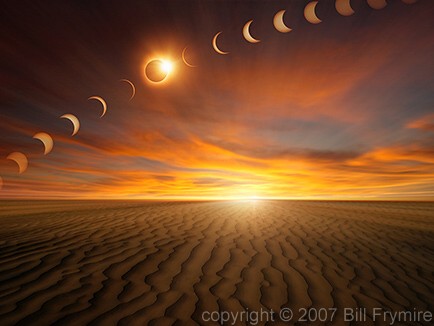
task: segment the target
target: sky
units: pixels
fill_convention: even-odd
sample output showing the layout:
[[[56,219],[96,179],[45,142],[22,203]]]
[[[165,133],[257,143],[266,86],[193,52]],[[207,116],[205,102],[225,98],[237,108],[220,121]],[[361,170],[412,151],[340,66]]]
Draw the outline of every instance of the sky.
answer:
[[[0,198],[167,199],[233,199],[244,198],[434,200],[434,1],[420,0],[411,5],[395,0],[379,11],[370,8],[365,0],[350,0],[355,14],[345,17],[336,12],[334,1],[320,0],[316,8],[321,24],[310,24],[302,13],[309,0],[167,1],[11,1],[2,4],[0,24]],[[147,83],[144,71],[147,61],[157,58],[171,60],[174,69],[162,84]],[[28,170],[19,175],[18,165],[6,157],[12,152],[22,152],[29,160]],[[293,30],[288,33],[280,33],[273,27],[273,15],[285,8],[284,22]],[[47,132],[54,140],[53,150],[45,156],[42,142],[31,137],[38,132]],[[251,44],[242,37],[243,25],[253,18],[250,33],[262,42]],[[80,119],[80,130],[72,137],[72,122],[58,117],[69,112]],[[107,102],[107,113],[101,118],[101,103],[87,100],[91,96],[101,96]],[[212,39],[219,31],[218,46],[230,54],[222,55],[213,50]],[[130,101],[131,87],[120,79],[129,79],[136,86],[136,95]],[[180,56],[186,46],[185,59],[196,67],[187,67]]]

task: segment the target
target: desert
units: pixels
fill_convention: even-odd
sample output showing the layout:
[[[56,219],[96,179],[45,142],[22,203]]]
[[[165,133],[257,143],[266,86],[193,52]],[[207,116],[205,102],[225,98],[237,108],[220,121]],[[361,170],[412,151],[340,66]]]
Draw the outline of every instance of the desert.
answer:
[[[0,319],[2,325],[217,325],[222,323],[222,312],[240,314],[235,319],[225,320],[225,324],[246,325],[250,324],[287,325],[289,321],[279,320],[278,314],[284,307],[294,313],[291,324],[336,325],[370,324],[381,325],[391,323],[374,317],[375,309],[394,312],[409,311],[433,312],[434,298],[434,204],[417,202],[361,202],[246,200],[231,201],[152,202],[142,201],[32,201],[26,203],[9,201],[2,203],[0,221]],[[328,319],[322,323],[311,313],[316,320],[300,320],[310,309]],[[275,312],[272,320],[255,320],[253,313]],[[365,313],[351,322],[344,313],[364,309]],[[402,324],[429,324],[420,319]],[[244,321],[239,319],[244,311]]]

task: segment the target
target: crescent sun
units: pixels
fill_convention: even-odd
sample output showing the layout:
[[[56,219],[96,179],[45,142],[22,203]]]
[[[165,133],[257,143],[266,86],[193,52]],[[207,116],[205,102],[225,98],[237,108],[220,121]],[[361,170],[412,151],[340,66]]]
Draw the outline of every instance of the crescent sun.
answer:
[[[214,50],[218,53],[223,55],[228,54],[230,53],[228,52],[226,52],[219,49],[217,45],[217,40],[218,36],[223,32],[221,31],[217,33],[214,37],[212,41],[212,43]]]
[[[102,105],[103,107],[103,111],[100,117],[103,117],[105,114],[107,110],[107,105],[105,101],[102,97],[98,96],[92,96],[87,99],[89,100],[95,100],[99,101]]]
[[[129,100],[132,100],[135,95],[136,91],[134,84],[129,80],[127,79],[120,79],[120,81],[128,83],[131,86],[132,90],[132,94]]]
[[[80,123],[78,119],[75,115],[71,114],[65,114],[60,117],[61,118],[67,119],[72,122],[74,128],[71,136],[74,136],[78,132],[80,127]]]
[[[251,34],[249,29],[251,24],[252,24],[253,20],[250,20],[244,25],[243,30],[243,35],[246,40],[247,41],[251,43],[259,43],[260,41],[259,39],[255,39]]]
[[[13,152],[7,156],[7,159],[15,161],[18,165],[19,169],[19,174],[22,174],[26,170],[28,166],[28,162],[27,158],[23,153],[19,152]]]
[[[292,31],[292,29],[285,25],[283,17],[286,11],[287,10],[280,10],[280,11],[276,13],[273,19],[273,24],[276,30],[282,33],[287,33],[291,31]]]
[[[318,24],[322,22],[322,20],[317,17],[315,10],[316,6],[318,3],[318,1],[313,1],[309,3],[308,3],[305,8],[304,11],[304,15],[307,21],[313,24]]]
[[[187,47],[185,47],[182,52],[182,59],[185,64],[189,67],[193,67],[191,68],[198,67],[195,65],[191,65],[193,64],[188,63],[185,57],[185,53],[187,49]]]
[[[387,6],[387,4],[386,0],[367,0],[368,5],[372,8],[378,10],[382,9]]]
[[[46,155],[51,152],[52,149],[54,144],[52,137],[48,134],[44,132],[39,132],[34,135],[33,138],[36,139],[40,140],[43,143],[44,147],[44,155]]]
[[[351,6],[350,0],[336,0],[335,5],[335,7],[338,13],[343,16],[349,16],[354,14],[355,12]]]

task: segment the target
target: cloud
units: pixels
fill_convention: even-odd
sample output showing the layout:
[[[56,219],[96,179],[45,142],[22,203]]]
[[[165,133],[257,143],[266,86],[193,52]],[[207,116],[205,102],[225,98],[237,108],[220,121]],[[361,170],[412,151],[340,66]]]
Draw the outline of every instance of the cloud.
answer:
[[[412,129],[417,129],[425,131],[429,131],[433,132],[434,130],[434,114],[430,114],[420,118],[412,121],[408,123],[407,123],[406,127]]]

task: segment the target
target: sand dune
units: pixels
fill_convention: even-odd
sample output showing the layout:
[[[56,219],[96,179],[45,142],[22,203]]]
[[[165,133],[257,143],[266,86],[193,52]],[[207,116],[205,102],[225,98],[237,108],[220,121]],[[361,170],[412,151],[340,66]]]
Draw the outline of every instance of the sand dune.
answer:
[[[203,311],[278,311],[286,307],[291,308],[298,319],[298,308],[338,308],[333,322],[309,324],[350,325],[343,321],[343,308],[382,308],[394,311],[412,310],[434,311],[434,203],[260,201],[254,202],[58,202],[2,202],[0,212],[0,325],[172,325],[219,324],[203,320]],[[268,324],[289,325],[277,320]],[[368,322],[359,324],[373,324],[368,313]]]

